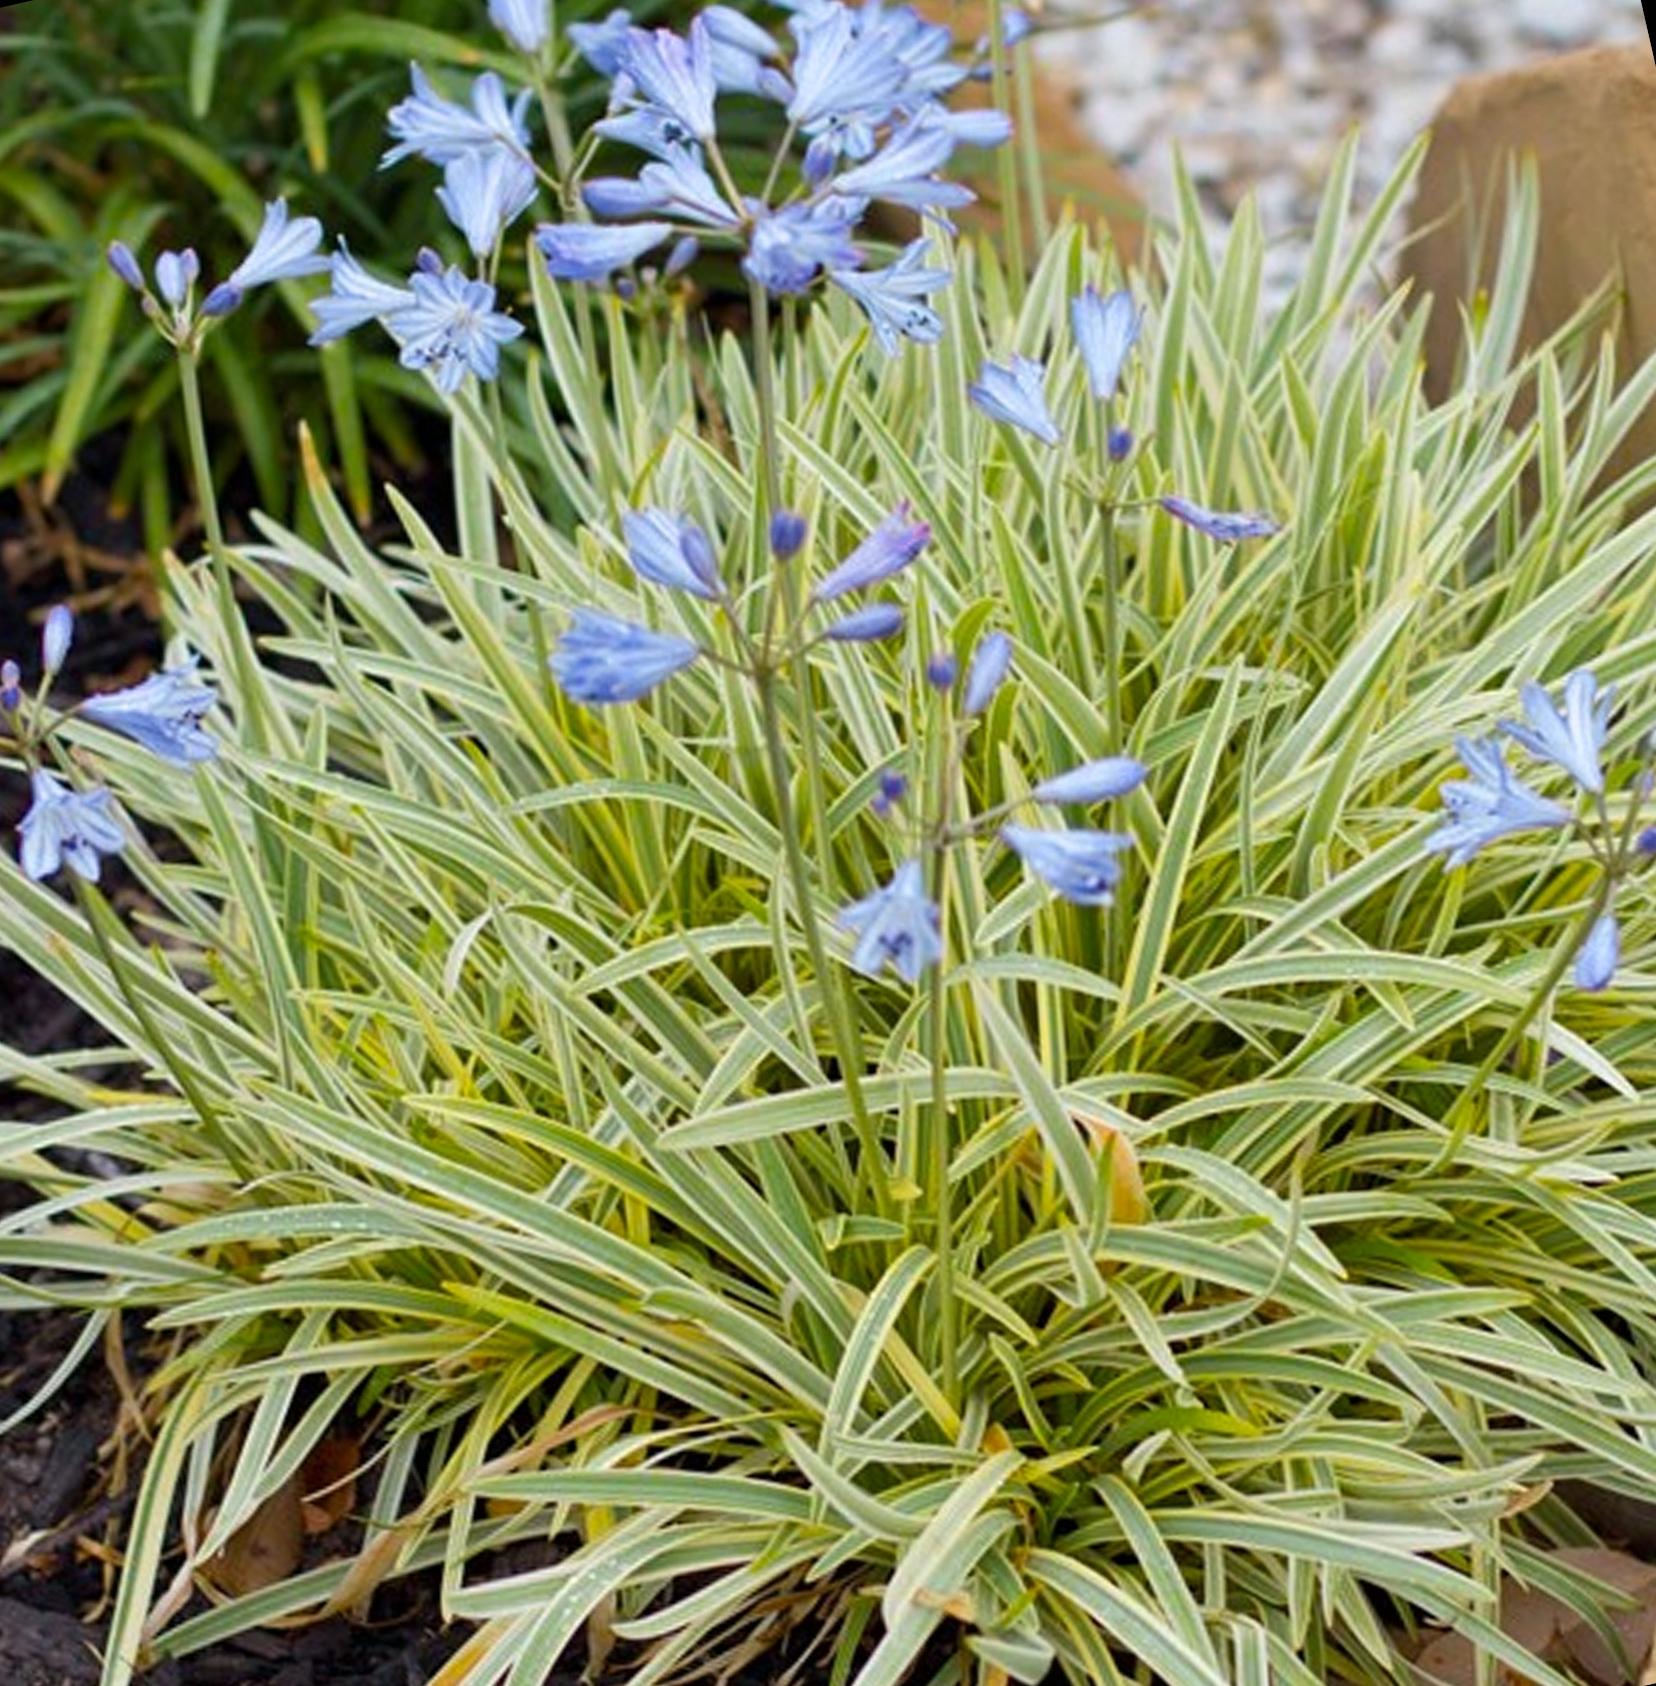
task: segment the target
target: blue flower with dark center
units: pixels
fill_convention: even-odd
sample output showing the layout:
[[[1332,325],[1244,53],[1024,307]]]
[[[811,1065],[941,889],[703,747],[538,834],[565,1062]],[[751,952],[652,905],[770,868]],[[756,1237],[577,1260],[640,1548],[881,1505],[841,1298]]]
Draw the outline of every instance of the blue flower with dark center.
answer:
[[[538,55],[549,39],[551,32],[551,0],[488,0],[489,18],[520,52],[530,56]]]
[[[905,619],[903,610],[896,604],[880,602],[866,605],[827,627],[823,636],[837,642],[873,642],[889,638],[901,632]]]
[[[563,634],[549,659],[550,672],[564,693],[576,702],[597,706],[637,701],[668,678],[695,662],[701,651],[690,639],[660,632],[592,610],[577,610],[572,626]]]
[[[1440,827],[1425,841],[1427,851],[1444,853],[1446,867],[1464,866],[1488,843],[1514,833],[1557,828],[1568,824],[1571,817],[1567,808],[1539,795],[1516,777],[1506,763],[1499,738],[1469,739],[1456,738],[1457,752],[1472,778],[1445,782],[1440,791],[1448,815]]]
[[[1594,923],[1575,961],[1574,976],[1577,986],[1584,991],[1597,992],[1607,988],[1613,980],[1620,958],[1620,933],[1618,921],[1613,913],[1605,912]]]
[[[852,592],[863,590],[878,584],[910,566],[929,542],[931,535],[929,523],[912,521],[909,504],[905,501],[857,545],[853,551],[816,586],[813,596],[816,602],[827,602]]]
[[[632,24],[631,14],[623,8],[615,8],[600,22],[572,22],[565,28],[570,41],[590,66],[604,76],[613,78],[620,72],[627,34]]]
[[[909,984],[917,982],[926,968],[939,962],[942,956],[939,909],[925,892],[923,868],[918,860],[908,860],[899,867],[888,885],[840,911],[839,922],[858,937],[851,959],[852,966],[866,976],[877,976],[887,964]]]
[[[450,395],[458,390],[468,371],[487,382],[498,376],[500,347],[523,334],[522,324],[493,309],[496,295],[493,285],[468,277],[456,266],[437,277],[420,270],[409,278],[415,305],[398,312],[387,324],[403,342],[399,360],[404,368],[430,371],[440,391]]]
[[[371,274],[351,253],[341,238],[338,251],[331,260],[332,291],[310,301],[310,308],[319,325],[308,343],[316,347],[336,340],[372,320],[389,321],[418,304],[412,289],[385,282]]]
[[[202,311],[206,316],[222,316],[234,310],[248,291],[258,286],[319,273],[330,269],[330,259],[318,252],[324,235],[321,223],[314,216],[291,219],[285,199],[267,203],[262,226],[249,253],[225,281],[214,287],[203,302]],[[194,267],[194,253],[189,253],[186,271]]]
[[[743,272],[775,297],[805,292],[823,269],[856,268],[863,255],[850,237],[856,218],[855,210],[843,204],[827,202],[820,204],[801,203],[757,216],[751,233],[748,253],[742,263]]]
[[[382,156],[382,169],[416,153],[441,167],[467,151],[488,151],[503,147],[519,156],[527,154],[529,138],[526,119],[532,93],[525,89],[509,101],[504,81],[495,72],[486,72],[473,82],[470,109],[439,95],[420,66],[411,65],[412,94],[390,110],[386,124],[396,143]]]
[[[1583,668],[1571,674],[1562,687],[1562,709],[1542,685],[1527,681],[1520,693],[1528,723],[1502,722],[1502,730],[1535,756],[1565,770],[1585,792],[1597,795],[1604,790],[1602,756],[1614,699],[1613,687],[1600,690],[1594,673]]]
[[[1133,844],[1131,836],[1094,830],[1043,830],[1008,824],[1000,829],[1000,839],[1020,857],[1028,869],[1061,897],[1079,906],[1110,906],[1120,877],[1119,854]]]
[[[714,108],[717,90],[712,53],[712,40],[704,20],[693,19],[685,38],[665,29],[629,29],[622,48],[620,69],[642,102],[653,107],[699,141],[712,140],[715,132]]]
[[[1011,639],[1004,632],[994,631],[984,636],[974,651],[969,664],[962,702],[966,717],[977,717],[987,709],[1010,673],[1014,650]]]
[[[1168,495],[1159,499],[1160,506],[1170,515],[1185,524],[1220,542],[1236,543],[1251,539],[1271,537],[1281,530],[1281,524],[1268,515],[1250,512],[1223,512],[1213,511],[1177,495]]]
[[[640,578],[667,588],[685,591],[705,600],[716,601],[725,594],[710,539],[692,520],[655,507],[625,512],[621,521],[630,563]]]
[[[1041,362],[1016,355],[1007,366],[985,361],[978,381],[969,385],[968,394],[972,402],[993,420],[1020,428],[1049,446],[1056,446],[1063,437],[1048,408],[1044,391],[1044,367]]]
[[[593,224],[543,224],[536,230],[535,241],[553,278],[577,281],[599,281],[640,258],[644,253],[670,239],[674,231],[671,225],[660,222],[611,227]]]
[[[1141,332],[1141,316],[1129,292],[1123,288],[1104,297],[1089,285],[1071,303],[1072,327],[1088,376],[1094,398],[1107,402],[1115,397],[1126,362]]]
[[[486,151],[466,152],[446,165],[444,182],[437,190],[438,201],[478,259],[487,260],[496,248],[504,231],[534,199],[537,185],[533,168],[523,159],[501,147]]]
[[[1109,801],[1128,794],[1142,784],[1148,772],[1144,764],[1129,756],[1112,756],[1091,761],[1049,778],[1036,785],[1031,794],[1034,801],[1050,804],[1091,804]]]
[[[74,791],[52,772],[39,768],[31,774],[32,804],[17,829],[22,842],[21,863],[25,875],[35,882],[44,881],[66,866],[81,878],[96,884],[101,876],[101,857],[118,853],[124,846],[123,834],[109,812],[111,796],[108,790]]]
[[[929,295],[949,283],[950,270],[925,267],[924,261],[931,243],[923,239],[912,242],[894,264],[876,271],[834,269],[827,274],[830,282],[851,296],[865,311],[878,343],[889,356],[896,354],[904,337],[924,345],[938,342],[945,328],[941,316],[925,302]]]
[[[216,692],[196,677],[197,662],[193,659],[182,666],[164,669],[134,686],[89,698],[79,708],[82,718],[132,739],[166,762],[186,766],[212,759],[219,752],[216,742],[200,725],[216,701]]]

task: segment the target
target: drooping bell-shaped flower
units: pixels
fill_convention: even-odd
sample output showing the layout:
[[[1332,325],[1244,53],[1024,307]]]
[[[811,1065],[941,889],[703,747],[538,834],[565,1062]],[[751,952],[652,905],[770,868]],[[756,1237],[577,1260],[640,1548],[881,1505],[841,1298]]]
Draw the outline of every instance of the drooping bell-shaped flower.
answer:
[[[926,968],[939,962],[942,952],[939,909],[925,892],[923,868],[918,859],[904,861],[887,885],[839,912],[840,923],[858,937],[851,962],[855,970],[875,977],[887,964],[908,983],[916,983]]]

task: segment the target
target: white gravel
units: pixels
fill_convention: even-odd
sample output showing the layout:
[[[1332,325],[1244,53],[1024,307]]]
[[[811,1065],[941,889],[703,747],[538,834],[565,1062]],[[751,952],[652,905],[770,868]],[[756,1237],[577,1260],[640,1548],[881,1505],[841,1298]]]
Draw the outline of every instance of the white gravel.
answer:
[[[1218,228],[1248,190],[1256,190],[1267,236],[1271,238],[1270,281],[1276,291],[1290,279],[1334,149],[1351,125],[1363,127],[1361,191],[1372,194],[1459,77],[1522,65],[1545,54],[1608,42],[1648,42],[1639,0],[1158,0],[1122,14],[1114,0],[1049,0],[1038,51],[1080,93],[1083,124],[1159,212],[1171,209],[1172,153],[1177,144]]]

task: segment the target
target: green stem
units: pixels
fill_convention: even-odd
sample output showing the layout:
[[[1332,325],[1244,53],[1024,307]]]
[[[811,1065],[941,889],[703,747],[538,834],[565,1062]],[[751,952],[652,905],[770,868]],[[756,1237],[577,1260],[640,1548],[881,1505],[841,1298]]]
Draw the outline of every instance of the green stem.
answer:
[[[862,1088],[861,1054],[845,984],[826,952],[816,916],[810,870],[801,842],[792,793],[774,671],[762,668],[755,675],[760,700],[766,746],[786,864],[810,960],[827,1013],[865,1172],[871,1181],[878,1215],[890,1215],[889,1179],[884,1154],[875,1133]]]
[[[218,561],[224,558],[225,545],[211,466],[201,395],[197,352],[181,347],[177,351],[189,449],[195,485],[210,554]]]
[[[1608,909],[1617,880],[1608,870],[1601,878],[1597,890],[1580,920],[1570,927],[1519,1015],[1512,1021],[1453,1104],[1446,1119],[1451,1131],[1442,1151],[1427,1169],[1426,1176],[1433,1176],[1451,1164],[1473,1126],[1473,1105],[1493,1076],[1546,1006],[1599,917]]]
[[[1027,280],[1021,205],[1017,176],[1017,163],[1012,146],[1003,146],[998,151],[999,188],[1011,289],[1014,302],[1021,302]],[[1004,0],[988,0],[993,106],[1009,116],[1012,112],[1008,55],[1004,37]]]

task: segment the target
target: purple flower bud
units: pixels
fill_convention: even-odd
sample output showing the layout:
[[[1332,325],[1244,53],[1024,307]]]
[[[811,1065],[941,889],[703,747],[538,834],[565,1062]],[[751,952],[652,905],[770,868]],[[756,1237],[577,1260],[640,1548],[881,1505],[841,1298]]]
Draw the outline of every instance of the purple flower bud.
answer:
[[[41,648],[43,668],[48,675],[55,675],[61,668],[67,656],[73,640],[74,618],[71,610],[66,605],[58,604],[49,611],[43,627]]]
[[[1614,914],[1606,912],[1596,920],[1576,959],[1574,974],[1577,987],[1588,992],[1602,991],[1611,984],[1620,956],[1620,935],[1618,923]]]
[[[880,775],[878,789],[870,804],[874,812],[884,818],[906,796],[908,789],[908,780],[902,773],[887,769]]]
[[[778,560],[787,560],[797,554],[804,544],[808,531],[808,526],[804,517],[792,511],[780,510],[771,517],[769,529],[769,542],[773,556]]]
[[[1147,774],[1146,766],[1132,757],[1111,756],[1085,763],[1037,784],[1031,794],[1035,801],[1050,804],[1088,804],[1109,801],[1128,794],[1142,784]]]
[[[418,271],[431,275],[440,276],[444,274],[447,266],[441,254],[429,246],[422,246],[416,254],[415,267]]]
[[[1118,463],[1124,461],[1131,453],[1134,447],[1134,436],[1130,429],[1123,427],[1110,428],[1107,441],[1107,449],[1110,460]]]
[[[868,605],[855,611],[827,628],[824,637],[839,642],[874,642],[894,636],[901,631],[904,623],[904,612],[897,604],[881,602]]]
[[[20,708],[22,701],[20,666],[13,660],[7,659],[0,666],[0,710],[10,713]]]
[[[925,675],[927,682],[940,693],[951,690],[958,675],[958,663],[953,653],[945,650],[933,654],[926,663]]]
[[[616,296],[624,301],[629,302],[636,297],[638,289],[637,284],[632,278],[625,276],[620,276],[613,282],[613,290]]]
[[[1642,831],[1638,837],[1636,846],[1639,853],[1645,856],[1656,856],[1656,827],[1649,827]]]
[[[140,266],[132,250],[125,242],[114,241],[106,249],[106,259],[112,271],[131,288],[140,292],[145,291],[145,280]]]
[[[220,283],[209,292],[201,307],[203,316],[215,318],[227,316],[240,306],[243,296],[240,289],[228,283]]]

